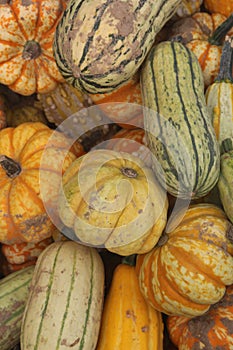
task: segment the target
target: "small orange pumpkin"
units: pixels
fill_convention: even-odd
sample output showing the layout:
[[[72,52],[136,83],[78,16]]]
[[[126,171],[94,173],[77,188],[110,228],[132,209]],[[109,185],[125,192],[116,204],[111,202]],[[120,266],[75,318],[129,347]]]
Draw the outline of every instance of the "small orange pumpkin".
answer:
[[[215,350],[219,349],[224,350],[232,350],[233,344],[233,285],[227,287],[224,297],[216,304],[212,306],[207,313],[201,316],[190,318],[179,316],[169,316],[167,320],[167,327],[170,338],[175,345],[181,350],[185,350],[206,349]]]
[[[169,38],[178,37],[188,48],[192,50],[197,57],[203,72],[205,87],[208,87],[215,79],[219,71],[220,62],[222,50],[222,46],[224,39],[227,34],[231,35],[233,32],[231,29],[233,25],[233,17],[227,17],[219,13],[210,14],[205,12],[197,12],[192,15],[177,21],[170,27]]]
[[[207,10],[212,13],[220,13],[226,16],[230,16],[233,11],[233,0],[204,0],[204,5]]]
[[[51,191],[51,183],[58,181],[60,172],[65,170],[82,152],[82,146],[77,144],[72,148],[69,147],[68,139],[64,135],[53,130],[44,124],[37,122],[30,122],[21,124],[15,128],[11,127],[5,128],[0,131],[0,185],[1,189],[0,194],[0,242],[7,244],[11,244],[25,242],[38,242],[48,237],[50,237],[54,228],[49,216],[45,210],[44,203],[47,201],[51,206],[51,210],[55,209],[57,200],[57,194]],[[53,134],[55,136],[50,144],[46,158],[43,155],[48,142]],[[41,188],[42,184],[44,193],[42,201],[42,193]]]
[[[47,92],[55,88],[58,82],[64,81],[56,65],[53,55],[52,48],[55,28],[66,6],[66,2],[62,0],[35,0],[31,1],[14,0],[10,1],[1,1],[0,6],[0,83],[6,85],[12,90],[23,95],[30,95],[36,92]]]
[[[175,218],[169,229],[169,233],[162,236],[156,246],[148,253],[144,255],[138,256],[136,267],[139,278],[140,287],[144,296],[156,309],[169,315],[176,315],[190,317],[201,315],[208,311],[211,305],[216,303],[223,297],[227,285],[233,284],[233,260],[232,227],[225,214],[221,209],[211,204],[197,204],[190,207],[185,213],[181,210]],[[177,220],[180,221],[177,226]]]
[[[163,327],[162,315],[147,303],[143,297],[140,290],[134,266],[121,263],[114,269],[113,277],[107,297],[104,304],[99,338],[96,350],[121,350],[125,349],[130,350],[136,349],[145,350],[161,350],[163,346]]]

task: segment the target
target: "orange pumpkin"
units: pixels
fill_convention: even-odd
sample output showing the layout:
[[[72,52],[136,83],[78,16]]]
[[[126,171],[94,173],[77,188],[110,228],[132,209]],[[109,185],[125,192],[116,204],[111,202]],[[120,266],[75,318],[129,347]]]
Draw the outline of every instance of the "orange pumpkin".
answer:
[[[102,111],[106,114],[108,118],[122,127],[131,129],[136,127],[141,128],[143,127],[143,121],[142,98],[140,84],[140,76],[139,72],[135,75],[128,81],[112,92],[103,94],[92,94],[91,98],[95,104],[97,104]]]
[[[170,338],[175,345],[181,350],[209,349],[214,350],[232,350],[233,346],[233,285],[227,287],[224,297],[216,304],[212,306],[207,313],[201,316],[190,318],[179,316],[169,316],[167,320],[167,327]]]
[[[65,170],[82,152],[82,147],[77,144],[69,151],[69,145],[68,140],[64,135],[53,130],[41,123],[34,122],[21,124],[15,128],[11,127],[5,128],[0,131],[0,185],[1,189],[0,196],[0,242],[7,244],[11,244],[25,242],[38,242],[50,236],[54,228],[52,223],[44,207],[45,201],[51,206],[51,211],[56,209],[57,194],[51,191],[51,183],[58,182],[60,172]],[[44,155],[45,148],[52,135],[56,136],[46,153],[46,159]],[[41,190],[43,184],[43,194]]]
[[[107,297],[105,302],[103,311],[99,338],[96,350],[121,350],[125,349],[130,350],[136,349],[141,350],[161,350],[163,346],[163,323],[161,313],[157,311],[146,302],[143,297],[140,290],[134,266],[124,264],[120,264],[114,269],[113,277]]]
[[[0,6],[0,82],[19,94],[26,95],[30,95],[36,92],[47,92],[55,88],[58,82],[64,81],[56,65],[53,55],[52,48],[55,28],[65,8],[66,1],[60,0],[35,0],[31,1],[15,0],[9,1],[1,1]]]
[[[212,13],[220,13],[226,16],[230,16],[233,11],[233,0],[204,0],[204,5],[207,10]]]
[[[220,208],[210,204],[200,204],[191,206],[184,214],[181,210],[170,224],[169,233],[163,236],[152,251],[142,256],[138,256],[136,268],[139,277],[140,287],[144,296],[156,309],[169,315],[177,315],[190,317],[202,315],[209,309],[210,305],[214,304],[222,298],[225,292],[227,285],[233,284],[233,260],[232,227],[225,214]]]
[[[233,31],[231,29],[233,25],[233,17],[228,18],[220,13],[209,14],[205,12],[198,12],[190,16],[178,20],[170,27],[169,38],[177,37],[190,49],[194,52],[197,57],[203,72],[205,87],[208,87],[215,79],[219,71],[220,62],[222,50],[222,46],[224,39],[227,34],[232,35]]]
[[[24,264],[30,261],[35,261],[43,250],[50,244],[54,241],[51,237],[49,237],[45,239],[36,243],[30,242],[26,242],[18,243],[10,245],[2,244],[2,252],[6,259],[10,264]]]

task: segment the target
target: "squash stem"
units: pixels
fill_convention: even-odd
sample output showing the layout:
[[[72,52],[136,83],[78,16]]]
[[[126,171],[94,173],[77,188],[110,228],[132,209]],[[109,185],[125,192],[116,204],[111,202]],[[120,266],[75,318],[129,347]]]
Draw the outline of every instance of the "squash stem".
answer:
[[[41,52],[41,49],[40,44],[33,40],[28,40],[30,41],[27,41],[24,47],[23,53],[22,54],[22,58],[25,60],[30,60],[35,59],[40,56]]]
[[[132,266],[135,266],[136,264],[137,254],[133,254],[128,256],[127,256],[122,259],[122,263],[125,264]]]
[[[221,154],[227,153],[233,150],[233,140],[230,138],[226,138],[228,139],[224,139],[221,144],[220,150]]]
[[[224,37],[227,33],[233,26],[233,13],[219,26],[218,26],[212,35],[208,40],[210,44],[220,46],[222,41]]]
[[[7,176],[12,179],[19,175],[22,169],[21,168],[19,164],[14,160],[4,155],[0,155],[0,165],[4,171],[5,171]]]
[[[232,71],[233,59],[233,37],[226,36],[226,38],[223,46],[221,58],[220,63],[219,73],[216,78],[214,82],[221,82],[223,81],[233,83]]]

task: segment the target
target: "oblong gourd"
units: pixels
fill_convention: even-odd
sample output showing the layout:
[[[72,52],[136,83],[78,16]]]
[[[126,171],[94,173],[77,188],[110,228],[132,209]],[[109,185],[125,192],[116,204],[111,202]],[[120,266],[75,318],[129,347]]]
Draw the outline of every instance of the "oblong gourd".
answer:
[[[205,100],[203,78],[201,68],[195,55],[181,43],[173,41],[164,41],[153,47],[142,69],[141,82],[144,108],[144,120],[146,136],[149,148],[161,165],[162,169],[158,169],[153,157],[154,168],[160,180],[166,187],[168,192],[175,196],[183,198],[196,198],[204,196],[214,187],[218,179],[220,168],[220,161],[219,148],[210,118]]]
[[[21,327],[24,310],[29,293],[29,287],[33,274],[34,270],[34,266],[30,266],[19,271],[10,273],[9,275],[5,277],[0,280],[0,350],[8,350],[12,348],[19,343]]]
[[[163,346],[163,323],[161,313],[154,309],[144,298],[140,290],[135,268],[135,266],[131,266],[127,264],[121,263],[115,268],[109,292],[105,302],[103,311],[100,334],[96,350],[121,350],[125,349],[130,350],[162,350]]]
[[[99,331],[103,300],[104,284],[104,270],[102,260],[95,249],[70,241],[60,241],[52,244],[41,253],[37,262],[30,289],[30,293],[26,306],[22,323],[21,336],[21,350],[34,350],[57,349],[62,350],[67,348],[89,350],[94,349],[96,345]]]
[[[110,92],[131,78],[138,69],[142,63],[153,44],[156,35],[167,21],[172,17],[182,0],[159,0],[155,1],[151,0],[142,1],[138,0],[112,0],[107,2],[104,0],[71,0],[68,5],[56,29],[54,41],[54,55],[58,68],[65,79],[73,86],[87,93],[105,93]]]

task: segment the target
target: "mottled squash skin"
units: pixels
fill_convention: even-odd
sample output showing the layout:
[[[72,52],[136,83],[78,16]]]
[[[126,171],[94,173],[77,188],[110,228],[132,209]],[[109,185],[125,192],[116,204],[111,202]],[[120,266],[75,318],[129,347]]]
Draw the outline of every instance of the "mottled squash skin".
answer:
[[[171,18],[175,11],[181,0],[159,0],[155,1],[151,0],[142,1],[138,0],[114,0],[107,2],[103,0],[77,0],[71,0],[68,5],[56,29],[54,44],[54,55],[59,69],[64,78],[72,85],[78,89],[91,94],[107,93],[112,91],[130,79],[136,72],[139,68],[153,44],[156,35],[167,21]]]

